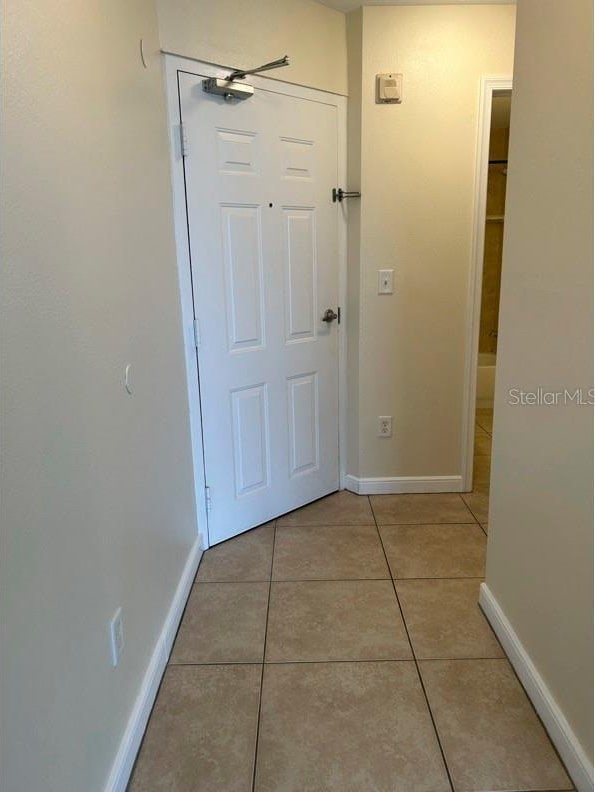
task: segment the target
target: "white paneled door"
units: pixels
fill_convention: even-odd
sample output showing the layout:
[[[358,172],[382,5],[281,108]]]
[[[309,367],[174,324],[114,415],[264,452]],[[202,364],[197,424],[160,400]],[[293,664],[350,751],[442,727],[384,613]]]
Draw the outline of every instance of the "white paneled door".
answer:
[[[252,99],[229,102],[203,92],[200,76],[179,73],[180,106],[186,141],[185,171],[193,293],[199,335],[198,354],[205,471],[210,503],[208,517],[209,541],[212,545],[338,489],[338,320],[323,321],[324,311],[338,312],[338,212],[330,194],[337,183],[337,107],[283,93],[283,85],[271,82],[271,89],[256,88]]]

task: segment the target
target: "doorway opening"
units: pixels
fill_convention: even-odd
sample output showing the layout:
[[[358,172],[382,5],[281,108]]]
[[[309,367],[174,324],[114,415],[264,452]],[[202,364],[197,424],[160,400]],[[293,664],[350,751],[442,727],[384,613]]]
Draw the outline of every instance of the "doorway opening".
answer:
[[[511,91],[498,93],[492,97],[486,203],[479,339],[478,348],[476,394],[476,419],[473,472],[473,486],[476,491],[485,491],[489,495],[489,486],[495,381],[503,242],[510,120]]]
[[[512,80],[487,78],[482,81],[475,189],[475,214],[473,256],[470,286],[470,322],[467,358],[468,383],[464,429],[466,436],[463,446],[464,490],[474,492],[481,504],[477,504],[487,524],[490,475],[494,396],[496,368],[501,275],[507,177],[508,173],[508,149],[512,87]]]

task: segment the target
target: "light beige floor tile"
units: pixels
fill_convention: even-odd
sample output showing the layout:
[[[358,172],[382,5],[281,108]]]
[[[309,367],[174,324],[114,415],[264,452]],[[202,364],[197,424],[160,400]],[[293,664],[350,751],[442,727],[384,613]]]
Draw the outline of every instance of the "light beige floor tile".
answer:
[[[251,790],[258,715],[261,666],[200,666],[168,667],[152,714],[128,792],[223,792],[247,792]]]
[[[478,481],[473,481],[473,495],[484,495],[489,497],[490,488],[489,484],[489,480],[487,481]]]
[[[354,581],[317,581],[272,583],[266,643],[266,661],[387,660],[412,659],[412,654],[391,580],[358,580]]]
[[[488,523],[489,499],[489,494],[482,492],[472,492],[470,493],[465,493],[461,496],[479,523]]]
[[[229,581],[266,581],[270,580],[274,534],[274,523],[273,521],[213,547],[205,552],[201,560],[196,580],[200,582]]]
[[[350,579],[383,578],[390,577],[376,527],[372,525],[356,526],[297,526],[277,527],[273,564],[273,580]]]
[[[393,577],[398,578],[429,578],[484,577],[485,567],[486,537],[478,524],[460,525],[413,525],[381,526],[380,532]]]
[[[375,524],[367,496],[359,496],[353,493],[343,490],[316,501],[279,518],[278,526],[315,525],[348,525]]]
[[[476,427],[475,433],[474,454],[476,456],[491,456],[492,437],[487,432],[479,427]]]
[[[493,409],[478,409],[476,412],[476,422],[479,427],[483,429],[490,434],[492,434],[493,428]]]
[[[171,663],[212,663],[235,662],[243,663],[262,662],[263,658],[269,586],[266,582],[249,583],[198,583],[193,586],[171,656]]]
[[[473,518],[458,494],[448,493],[444,494],[414,494],[392,495],[375,495],[370,498],[375,516],[379,525],[394,524],[464,523],[473,522]]]
[[[572,789],[571,784],[539,720],[507,660],[451,660],[447,661],[420,661],[420,668],[445,755],[457,792],[469,790],[507,790]]]
[[[488,524],[486,521],[485,523],[481,523],[481,527],[484,532],[486,535],[487,537],[488,531]]]
[[[413,662],[290,664],[265,666],[255,788],[259,792],[371,792],[376,789],[397,792],[447,792],[449,785],[415,666]]]
[[[487,456],[477,456],[474,458],[473,473],[473,491],[489,494],[491,461],[491,457]]]
[[[460,580],[398,580],[396,586],[408,631],[417,658],[504,658],[504,653],[478,605],[480,579]]]

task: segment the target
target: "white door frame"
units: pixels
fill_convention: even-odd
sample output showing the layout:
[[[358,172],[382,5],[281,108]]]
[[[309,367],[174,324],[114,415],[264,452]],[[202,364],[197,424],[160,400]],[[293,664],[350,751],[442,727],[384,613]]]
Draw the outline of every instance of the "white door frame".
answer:
[[[192,289],[185,185],[180,128],[181,119],[178,89],[178,71],[209,77],[226,77],[235,66],[221,67],[176,55],[164,54],[164,75],[166,90],[172,185],[174,226],[183,333],[197,517],[197,529],[204,549],[209,547],[205,490],[205,479],[197,353],[194,334],[194,307]],[[343,487],[345,472],[347,420],[347,301],[347,208],[343,202],[339,216],[338,240],[339,266],[339,296],[341,308],[341,323],[338,327],[339,353],[339,486]],[[271,90],[271,83],[283,86],[283,94],[333,105],[338,109],[338,185],[346,189],[347,153],[347,97],[316,89],[299,86],[269,77],[252,76],[249,83]]]
[[[474,198],[472,248],[469,281],[467,321],[462,432],[462,461],[461,466],[464,492],[472,489],[475,428],[475,411],[482,288],[488,172],[490,129],[493,96],[500,91],[510,91],[513,86],[512,76],[505,77],[482,77],[480,83],[480,93],[474,189]]]

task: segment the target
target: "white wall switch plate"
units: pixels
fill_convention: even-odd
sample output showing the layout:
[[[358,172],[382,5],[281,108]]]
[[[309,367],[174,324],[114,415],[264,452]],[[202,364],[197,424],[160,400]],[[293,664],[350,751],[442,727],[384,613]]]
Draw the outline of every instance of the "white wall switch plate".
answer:
[[[378,271],[378,294],[393,294],[394,290],[394,269],[382,269]]]
[[[387,437],[392,437],[392,416],[378,416],[378,437],[389,438]]]
[[[124,640],[122,616],[122,611],[119,607],[114,614],[109,624],[111,650],[112,664],[115,668],[118,665],[124,645]]]

